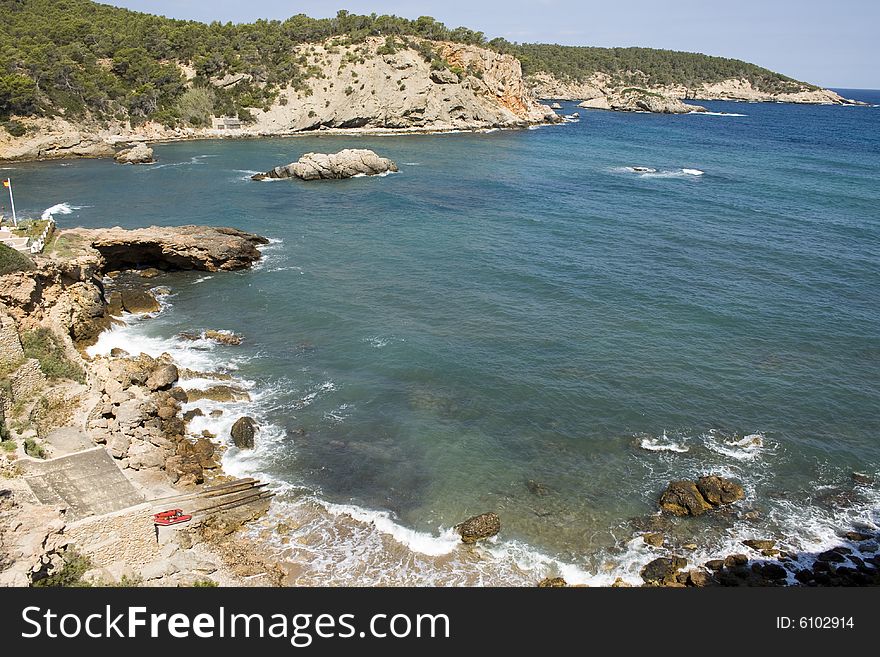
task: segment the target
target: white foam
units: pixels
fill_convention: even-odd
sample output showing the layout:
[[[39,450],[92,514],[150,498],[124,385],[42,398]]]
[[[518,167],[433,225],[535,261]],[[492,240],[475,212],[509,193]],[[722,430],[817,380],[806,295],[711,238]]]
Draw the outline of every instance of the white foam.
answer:
[[[47,221],[55,215],[70,215],[75,209],[81,209],[77,206],[72,206],[65,202],[63,202],[52,206],[43,211],[41,218],[42,220]]]
[[[402,173],[398,171],[392,171],[388,170],[377,174],[372,174],[362,173],[356,174],[351,178],[379,178],[386,177],[390,175]]]
[[[714,452],[740,461],[753,460],[760,456],[765,446],[765,436],[761,433],[753,433],[737,439],[736,438],[726,440],[719,438],[715,432],[711,432],[704,437],[704,443],[706,447]]]
[[[660,438],[654,438],[646,437],[641,440],[639,444],[641,448],[649,451],[660,452],[688,453],[689,447],[681,443],[676,442],[668,438],[665,430]]]
[[[719,112],[709,111],[694,111],[686,113],[689,115],[694,115],[717,116],[740,117],[746,117],[749,115],[738,113]]]
[[[682,171],[682,173],[695,176],[701,176],[705,174],[705,172],[701,170],[688,168],[684,168],[680,170]]]

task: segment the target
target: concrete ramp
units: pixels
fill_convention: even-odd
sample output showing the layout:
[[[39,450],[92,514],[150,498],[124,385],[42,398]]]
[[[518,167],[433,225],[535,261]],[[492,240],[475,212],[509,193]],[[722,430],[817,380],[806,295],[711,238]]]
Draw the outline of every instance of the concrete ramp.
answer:
[[[69,521],[121,510],[141,503],[145,500],[125,477],[112,458],[102,446],[46,461],[19,461],[25,472],[25,480],[40,503],[50,505],[66,507]]]

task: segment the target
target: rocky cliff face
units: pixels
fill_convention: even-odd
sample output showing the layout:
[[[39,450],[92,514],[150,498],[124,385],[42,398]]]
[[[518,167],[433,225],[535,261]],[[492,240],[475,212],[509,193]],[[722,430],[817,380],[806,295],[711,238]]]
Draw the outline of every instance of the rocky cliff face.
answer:
[[[371,38],[361,44],[335,47],[332,43],[301,45],[299,54],[324,74],[307,81],[308,88],[300,91],[286,89],[268,112],[256,112],[256,131],[265,134],[289,133],[326,128],[367,128],[378,129],[467,130],[500,127],[516,127],[556,120],[552,110],[539,104],[528,91],[523,80],[520,62],[512,56],[495,53],[479,47],[442,42],[428,42],[449,64],[449,68],[435,69],[415,49],[401,46],[393,53],[382,53],[383,39]]]
[[[644,91],[669,101],[668,107],[675,106],[675,101],[688,100],[728,100],[758,102],[782,102],[812,104],[831,104],[844,105],[861,103],[847,99],[828,89],[811,89],[805,85],[799,91],[772,93],[755,89],[747,79],[731,79],[715,83],[704,83],[698,86],[672,85],[645,85]],[[585,81],[560,80],[545,72],[527,77],[526,85],[536,98],[586,101],[585,107],[631,111],[626,100],[623,87],[606,74],[598,72]],[[659,110],[650,109],[644,111],[663,111],[664,103],[658,103]]]

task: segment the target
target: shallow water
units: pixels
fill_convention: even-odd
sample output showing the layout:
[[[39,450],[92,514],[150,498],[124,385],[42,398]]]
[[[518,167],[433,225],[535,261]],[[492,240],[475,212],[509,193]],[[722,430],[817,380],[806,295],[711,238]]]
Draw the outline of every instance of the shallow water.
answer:
[[[668,116],[582,111],[581,122],[524,131],[399,137],[307,137],[282,140],[189,142],[157,146],[158,165],[128,168],[104,161],[12,165],[20,213],[38,216],[50,206],[66,202],[72,214],[55,214],[60,227],[200,223],[235,226],[272,237],[264,262],[248,273],[180,274],[157,280],[174,288],[167,312],[104,336],[98,347],[171,352],[193,369],[227,370],[246,381],[254,400],[193,423],[194,433],[208,428],[223,436],[239,413],[252,413],[262,424],[257,451],[226,454],[228,469],[272,477],[282,494],[260,532],[298,563],[293,579],[302,583],[411,584],[527,583],[560,571],[571,581],[611,582],[618,574],[632,579],[655,551],[632,537],[652,519],[658,494],[669,480],[714,472],[743,480],[748,498],[736,514],[674,522],[663,527],[676,542],[700,541],[699,557],[718,553],[744,536],[772,535],[805,552],[829,544],[838,525],[877,522],[877,489],[852,487],[851,471],[877,473],[880,462],[880,116],[877,108],[707,103],[717,115]],[[312,151],[332,151],[365,146],[400,163],[401,173],[383,178],[320,183],[252,182],[248,176]],[[477,549],[459,547],[449,529],[467,516],[497,510],[505,526],[499,540]],[[241,348],[175,340],[180,330],[229,329],[247,337]]]

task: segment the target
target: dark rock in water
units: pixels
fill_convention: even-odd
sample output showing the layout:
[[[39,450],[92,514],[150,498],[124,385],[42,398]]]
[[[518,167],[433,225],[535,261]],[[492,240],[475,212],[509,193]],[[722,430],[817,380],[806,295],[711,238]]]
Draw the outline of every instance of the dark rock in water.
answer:
[[[742,541],[742,544],[758,551],[764,551],[773,549],[775,546],[775,540],[768,540],[750,539]]]
[[[765,563],[759,563],[753,564],[752,569],[753,572],[768,580],[782,580],[787,579],[788,573],[786,569],[780,565],[772,562]]]
[[[700,477],[696,483],[697,487],[707,501],[714,506],[718,506],[724,504],[730,504],[744,498],[744,491],[742,487],[734,482],[714,475]]]
[[[154,268],[148,268],[139,271],[139,276],[148,279],[155,278],[161,275],[163,273],[159,270]]]
[[[872,539],[874,537],[872,535],[856,531],[849,531],[844,534],[844,537],[848,539],[855,542],[862,542],[867,541]]]
[[[121,308],[127,312],[139,314],[157,312],[162,308],[159,303],[150,291],[142,290],[124,289],[120,292],[121,302]]]
[[[846,559],[843,555],[838,552],[834,550],[829,550],[818,555],[817,559],[822,562],[831,563],[841,563],[846,561]]]
[[[648,533],[643,535],[642,537],[645,543],[652,546],[656,547],[660,547],[663,545],[665,538],[663,533],[656,532],[654,533]]]
[[[187,392],[183,389],[179,387],[173,387],[168,394],[174,399],[180,402],[186,403],[188,400],[188,396]]]
[[[568,586],[566,581],[561,577],[550,578],[548,577],[538,583],[537,587],[542,588],[562,588]]]
[[[713,475],[700,477],[696,482],[688,481],[672,481],[662,494],[659,501],[661,509],[672,513],[678,516],[697,516],[718,506],[730,504],[744,497],[744,492],[741,486],[732,481]]]
[[[204,415],[203,411],[197,408],[192,410],[188,411],[183,414],[183,419],[186,423],[190,421],[196,417],[200,417]]]
[[[469,544],[491,537],[499,533],[501,529],[501,521],[497,514],[490,512],[469,518],[454,528],[461,536],[463,542]]]
[[[659,502],[662,509],[678,516],[697,516],[712,508],[702,495],[693,481],[672,481],[661,496]]]
[[[658,558],[648,563],[641,571],[641,577],[647,584],[659,586],[672,584],[678,582],[676,578],[678,571],[686,566],[688,562],[683,558],[674,556],[669,558],[665,557]]]
[[[549,487],[542,483],[538,482],[534,480],[529,480],[526,482],[526,486],[530,493],[541,497],[549,495],[551,491]]]
[[[709,570],[715,571],[719,571],[723,569],[725,565],[725,561],[722,559],[715,559],[706,562],[705,565]]]
[[[733,554],[735,555],[730,555],[724,559],[723,564],[725,568],[732,568],[741,567],[747,565],[749,560],[747,556],[743,554]]]
[[[110,350],[110,356],[113,358],[124,358],[130,355],[127,351],[121,348],[115,347]]]
[[[696,569],[691,569],[687,574],[687,579],[685,583],[689,586],[696,587],[704,587],[717,585],[717,580],[710,574],[702,570]]]
[[[873,485],[874,481],[873,477],[867,474],[859,472],[853,472],[851,475],[852,480],[855,484],[868,486]]]
[[[257,428],[257,423],[250,417],[246,416],[237,420],[232,427],[231,431],[231,435],[234,445],[241,449],[252,449],[255,444],[255,436]]]

